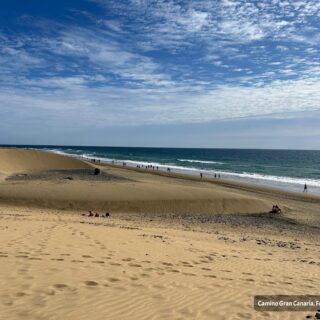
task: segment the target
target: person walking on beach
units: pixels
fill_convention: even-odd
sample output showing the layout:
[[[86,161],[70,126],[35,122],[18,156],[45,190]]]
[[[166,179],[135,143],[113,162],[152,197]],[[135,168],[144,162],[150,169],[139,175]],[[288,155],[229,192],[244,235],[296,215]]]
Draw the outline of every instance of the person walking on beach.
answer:
[[[305,183],[303,192],[307,192],[307,183],[306,185]]]
[[[200,173],[200,177],[202,180],[203,175],[204,174]]]

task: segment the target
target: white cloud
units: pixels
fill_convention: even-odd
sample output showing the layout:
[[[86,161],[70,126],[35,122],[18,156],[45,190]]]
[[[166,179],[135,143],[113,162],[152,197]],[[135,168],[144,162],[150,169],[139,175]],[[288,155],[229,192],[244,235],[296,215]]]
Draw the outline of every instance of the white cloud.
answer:
[[[68,121],[77,122],[80,127],[94,126],[101,127],[124,125],[139,125],[154,124],[204,122],[216,120],[269,115],[275,114],[319,110],[318,102],[320,101],[320,83],[315,79],[292,81],[275,81],[269,85],[250,87],[235,85],[223,85],[205,93],[192,91],[192,87],[187,87],[168,90],[156,89],[129,89],[106,86],[95,88],[90,88],[90,79],[76,78],[68,78],[64,79],[54,78],[49,81],[45,79],[39,79],[40,86],[36,87],[34,83],[29,83],[29,89],[21,89],[1,90],[0,95],[0,100],[2,116],[11,111],[32,121],[35,115],[43,124],[57,122],[67,125]],[[52,87],[53,91],[45,90]]]
[[[295,1],[265,0],[256,1],[252,0],[232,0],[211,1],[207,0],[189,1],[160,0],[156,1],[138,1],[132,0],[124,4],[103,0],[91,0],[111,10],[117,10],[118,15],[126,17],[130,16],[142,38],[148,39],[149,49],[160,47],[175,49],[179,46],[189,46],[195,41],[208,45],[216,43],[223,39],[239,43],[248,43],[266,38],[277,40],[290,38],[295,41],[301,42],[316,41],[319,30],[312,25],[308,18],[315,18],[319,24],[320,3],[316,0]],[[304,34],[308,29],[310,34]]]
[[[49,124],[75,122],[82,126],[101,126],[203,122],[216,120],[318,110],[320,98],[320,64],[316,56],[318,44],[313,44],[317,38],[317,29],[310,25],[308,17],[318,22],[320,5],[316,0],[305,1],[281,0],[242,1],[238,0],[208,1],[204,0],[183,2],[170,0],[163,1],[133,0],[124,7],[120,2],[95,0],[117,14],[119,19],[105,15],[99,18],[89,15],[93,22],[86,28],[71,24],[60,25],[56,28],[46,28],[45,21],[40,22],[44,32],[32,37],[16,36],[13,41],[0,34],[0,106],[0,114],[4,117],[24,117],[30,121],[38,121]],[[301,55],[301,44],[307,44],[305,52]],[[268,48],[270,44],[276,49],[269,55]],[[131,25],[125,25],[126,19],[130,19]]]

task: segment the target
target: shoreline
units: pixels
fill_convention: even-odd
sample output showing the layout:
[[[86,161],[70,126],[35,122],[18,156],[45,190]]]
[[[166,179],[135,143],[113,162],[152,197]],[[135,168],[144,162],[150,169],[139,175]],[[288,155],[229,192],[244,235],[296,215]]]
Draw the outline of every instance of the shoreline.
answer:
[[[213,183],[212,184],[225,187],[232,188],[239,190],[257,192],[264,194],[278,195],[292,199],[303,201],[319,203],[320,205],[320,195],[312,193],[295,192],[295,191],[279,189],[278,188],[260,185],[256,185],[256,184],[220,178],[206,177],[200,178],[200,177],[182,173],[161,171],[154,171],[151,169],[131,167],[132,166],[122,166],[122,165],[99,162],[95,162],[91,160],[83,160],[80,156],[79,159],[96,166],[108,167],[113,168],[127,170],[161,176],[165,177],[174,178],[192,181]]]
[[[313,186],[313,181],[308,178],[303,179],[301,178],[296,178],[285,176],[262,175],[258,173],[242,173],[230,172],[219,169],[214,170],[212,169],[179,166],[171,164],[165,164],[161,163],[144,161],[127,159],[114,159],[83,155],[72,154],[53,149],[47,149],[46,151],[73,157],[90,162],[94,160],[98,161],[99,163],[112,164],[113,161],[117,166],[122,166],[122,163],[126,163],[128,167],[135,167],[138,165],[144,167],[148,165],[156,167],[159,167],[159,171],[163,172],[169,168],[170,168],[171,172],[193,176],[200,175],[201,171],[205,177],[214,178],[215,173],[222,176],[225,181],[238,182],[247,184],[251,184],[258,187],[260,186],[273,188],[279,190],[297,192],[303,191],[304,183],[307,183],[309,187],[309,193],[320,196],[320,186]],[[284,181],[292,179],[301,180],[300,183]],[[194,163],[199,161],[190,161]],[[256,175],[256,177],[252,176]]]
[[[320,197],[297,194],[216,179],[212,181],[186,175],[89,162],[47,152],[30,150],[4,150],[0,148],[0,173],[4,178],[0,183],[0,258],[2,271],[0,275],[0,314],[7,319],[91,319],[156,320],[173,319],[200,320],[222,319],[287,319],[304,318],[316,312],[257,312],[253,307],[253,296],[259,294],[318,294],[320,257],[319,252],[320,231],[319,211]],[[280,215],[266,213],[275,202],[284,210]],[[110,214],[106,217],[88,217],[88,210]],[[94,175],[95,167],[100,169],[100,175]]]

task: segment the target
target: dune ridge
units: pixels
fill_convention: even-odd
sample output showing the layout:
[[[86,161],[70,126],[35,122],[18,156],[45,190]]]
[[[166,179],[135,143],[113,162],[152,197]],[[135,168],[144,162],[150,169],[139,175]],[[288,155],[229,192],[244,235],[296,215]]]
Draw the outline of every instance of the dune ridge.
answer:
[[[26,179],[22,181],[7,180],[0,185],[0,199],[3,203],[37,207],[82,210],[105,210],[114,212],[159,213],[191,213],[198,214],[225,213],[256,213],[267,212],[271,206],[270,202],[251,196],[242,195],[222,187],[199,181],[184,180],[174,177],[165,177],[158,175],[151,175],[147,173],[94,164],[99,167],[103,175],[113,177],[108,181],[99,181],[93,174],[93,164],[74,158],[41,151],[14,149],[0,149],[0,170],[8,175],[15,175],[22,172],[27,176],[32,176],[32,172],[45,170],[53,172],[58,169],[64,169],[65,176],[50,174],[46,180],[40,179]],[[92,168],[82,180],[72,176],[74,169]]]
[[[44,151],[40,151],[27,149],[7,148],[0,148],[0,172],[7,175],[23,172],[27,172],[35,170],[67,169],[71,169],[90,168],[90,165],[78,159],[62,155],[60,155]]]
[[[319,201],[311,196],[297,197],[293,194],[251,187],[214,182],[168,174],[152,174],[142,171],[87,162],[67,157],[29,150],[0,149],[0,171],[4,177],[0,184],[0,320],[95,319],[129,320],[232,319],[297,319],[312,318],[316,312],[256,312],[253,307],[253,296],[257,294],[318,294],[320,255]],[[109,217],[89,217],[83,214],[88,210],[110,211]],[[272,203],[277,203],[284,209],[281,215],[266,214]],[[102,173],[99,179],[93,175],[93,167],[99,167]]]

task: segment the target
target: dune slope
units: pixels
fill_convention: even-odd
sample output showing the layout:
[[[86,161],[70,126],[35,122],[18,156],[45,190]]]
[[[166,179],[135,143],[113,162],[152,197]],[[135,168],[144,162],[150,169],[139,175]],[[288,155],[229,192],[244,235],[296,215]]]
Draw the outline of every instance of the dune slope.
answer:
[[[36,170],[66,169],[71,169],[90,168],[90,165],[84,162],[77,159],[65,156],[42,151],[31,150],[10,148],[0,148],[0,173],[8,175]]]
[[[271,206],[270,202],[251,196],[244,196],[229,189],[202,181],[195,181],[173,177],[164,177],[142,172],[136,172],[123,168],[118,168],[107,166],[100,166],[101,174],[94,176],[91,164],[69,157],[40,151],[17,149],[0,149],[0,172],[10,175],[10,179],[4,180],[0,183],[0,202],[24,206],[88,211],[93,210],[116,212],[191,214],[234,213],[260,213],[267,212]],[[80,179],[73,171],[79,169],[85,172]],[[26,174],[21,178],[16,179],[18,172]],[[42,175],[34,174],[35,171],[42,172]]]

